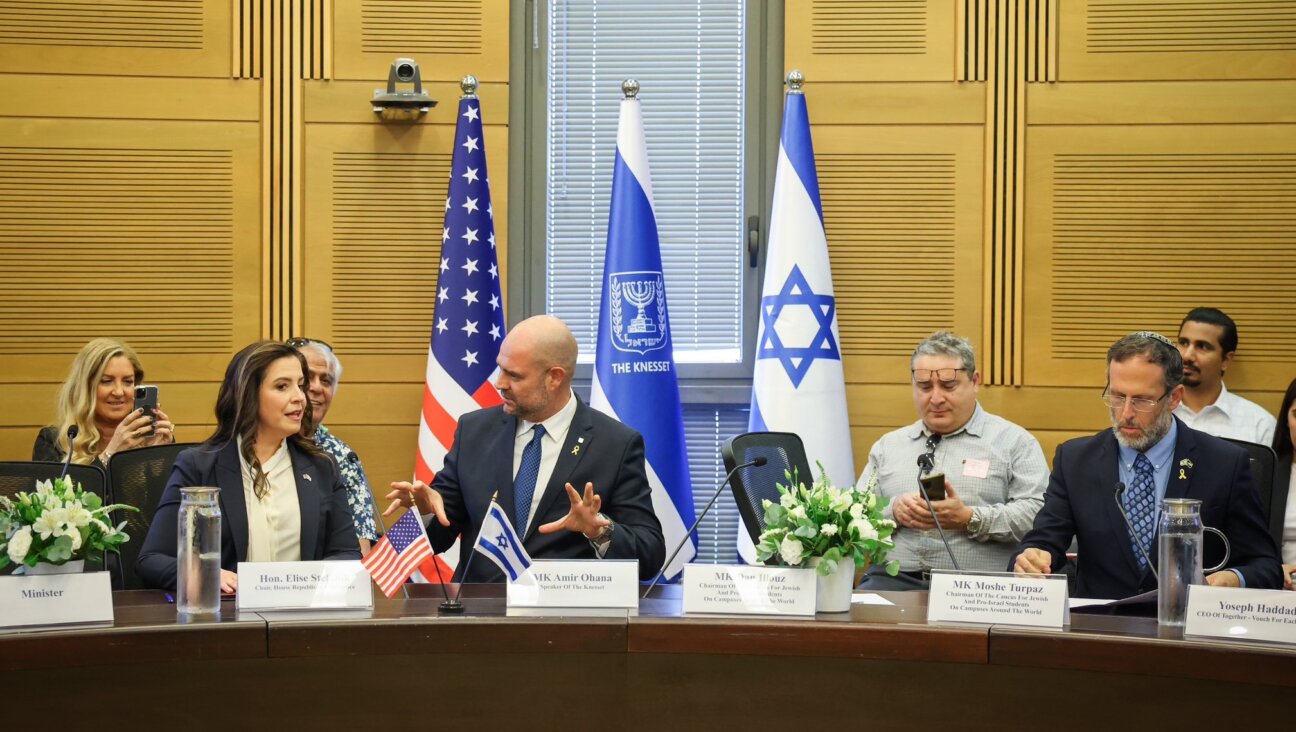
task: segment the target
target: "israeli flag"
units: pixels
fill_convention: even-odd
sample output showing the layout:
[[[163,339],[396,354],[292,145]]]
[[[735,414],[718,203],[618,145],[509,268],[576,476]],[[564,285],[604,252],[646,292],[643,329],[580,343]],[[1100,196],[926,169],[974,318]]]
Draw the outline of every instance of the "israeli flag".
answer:
[[[793,432],[802,438],[813,471],[818,461],[836,486],[854,485],[855,477],[834,294],[806,101],[800,86],[800,73],[789,74],[792,88],[787,92],[773,199],[761,302],[749,428],[753,431]],[[748,533],[739,526],[738,548],[743,561],[756,563],[755,551]],[[808,485],[815,476],[801,476]]]
[[[674,547],[684,540],[694,514],[679,392],[670,333],[666,295],[639,99],[629,94],[621,103],[600,311],[591,406],[640,431],[645,442],[648,481],[652,489],[653,508],[662,525],[666,547]],[[666,571],[666,578],[674,577],[697,553],[692,537]]]
[[[508,577],[511,583],[524,575],[531,565],[531,560],[503,510],[496,501],[492,501],[483,522],[476,545],[476,550],[483,554],[500,568]]]

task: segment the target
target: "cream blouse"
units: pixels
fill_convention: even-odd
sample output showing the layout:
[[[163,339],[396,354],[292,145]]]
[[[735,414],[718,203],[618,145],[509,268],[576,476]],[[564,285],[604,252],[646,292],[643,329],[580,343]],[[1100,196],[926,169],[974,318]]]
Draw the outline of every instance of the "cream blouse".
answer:
[[[261,466],[269,482],[269,489],[263,498],[256,498],[251,467],[242,455],[241,439],[239,452],[248,524],[247,562],[301,561],[301,532],[300,507],[291,457],[285,440],[271,458]]]

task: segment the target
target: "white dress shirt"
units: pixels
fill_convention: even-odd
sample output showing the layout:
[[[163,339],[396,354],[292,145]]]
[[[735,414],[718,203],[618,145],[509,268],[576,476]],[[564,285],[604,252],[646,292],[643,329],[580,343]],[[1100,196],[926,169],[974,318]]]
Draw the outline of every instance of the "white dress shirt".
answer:
[[[1296,467],[1291,472],[1288,490],[1288,498],[1285,515],[1281,551],[1283,564],[1291,564],[1296,563]]]
[[[1264,445],[1271,445],[1276,425],[1276,418],[1261,406],[1228,391],[1225,385],[1221,382],[1221,392],[1214,403],[1205,407],[1199,412],[1194,412],[1183,402],[1173,413],[1191,428],[1219,437],[1231,438]]]
[[[529,533],[535,513],[552,476],[560,452],[565,442],[576,410],[577,402],[574,393],[569,393],[569,399],[564,407],[541,423],[545,429],[545,434],[541,441],[541,454],[538,477],[525,523]],[[515,480],[520,467],[523,451],[533,437],[532,429],[537,423],[524,420],[518,420],[512,466],[512,474]],[[583,492],[583,486],[575,486],[578,492]]]
[[[241,439],[239,452],[248,524],[247,562],[301,561],[301,535],[300,508],[291,457],[285,441],[278,450],[262,467],[270,487],[264,498],[256,498],[251,467],[242,456]]]

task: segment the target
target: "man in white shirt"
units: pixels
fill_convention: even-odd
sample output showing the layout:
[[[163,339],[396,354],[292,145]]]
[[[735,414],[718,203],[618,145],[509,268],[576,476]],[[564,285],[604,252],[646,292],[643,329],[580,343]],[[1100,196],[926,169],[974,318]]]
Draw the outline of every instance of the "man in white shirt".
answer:
[[[1233,320],[1219,309],[1202,307],[1193,310],[1182,320],[1178,336],[1178,347],[1184,362],[1184,393],[1182,401],[1174,414],[1190,427],[1212,435],[1268,445],[1272,442],[1277,419],[1261,406],[1228,391],[1223,382],[1223,375],[1234,359],[1238,343],[1237,327]]]

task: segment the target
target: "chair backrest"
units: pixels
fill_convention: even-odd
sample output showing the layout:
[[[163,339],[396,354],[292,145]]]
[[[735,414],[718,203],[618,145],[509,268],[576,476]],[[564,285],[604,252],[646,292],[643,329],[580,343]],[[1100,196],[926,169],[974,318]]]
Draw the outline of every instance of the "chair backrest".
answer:
[[[1275,512],[1275,499],[1278,495],[1279,490],[1285,492],[1288,486],[1274,486],[1274,478],[1278,458],[1271,446],[1230,438],[1222,438],[1245,449],[1250,459],[1251,472],[1259,490],[1261,505],[1265,520],[1276,543],[1280,548],[1282,544],[1283,517]]]
[[[741,518],[754,543],[758,543],[760,534],[764,529],[764,510],[761,503],[762,499],[780,500],[776,484],[788,484],[786,474],[795,471],[800,481],[809,484],[813,479],[801,439],[797,434],[774,432],[751,432],[730,437],[722,446],[722,456],[726,471],[734,473],[730,483]],[[758,458],[765,458],[765,465],[744,467],[734,472],[735,468]]]
[[[167,484],[175,461],[180,452],[196,445],[190,442],[147,447],[119,452],[111,458],[110,467],[113,488],[112,501],[140,508],[139,512],[120,510],[113,513],[114,525],[125,520],[129,540],[120,546],[120,557],[114,572],[114,588],[119,589],[143,589],[143,584],[134,573],[134,565],[160,499]]]
[[[0,495],[12,498],[20,492],[34,492],[37,481],[52,480],[62,475],[64,464],[60,462],[28,461],[0,461]],[[67,476],[84,489],[107,500],[108,488],[108,475],[97,462],[88,465],[74,464],[68,466]],[[10,574],[16,567],[10,565],[7,569],[0,570],[0,574]]]
[[[0,461],[0,494],[10,498],[21,492],[33,492],[38,481],[56,479],[63,471],[63,462],[25,461]],[[68,467],[67,475],[86,490],[106,499],[109,493],[108,487],[109,483],[108,475],[97,462],[87,465],[73,464]]]

